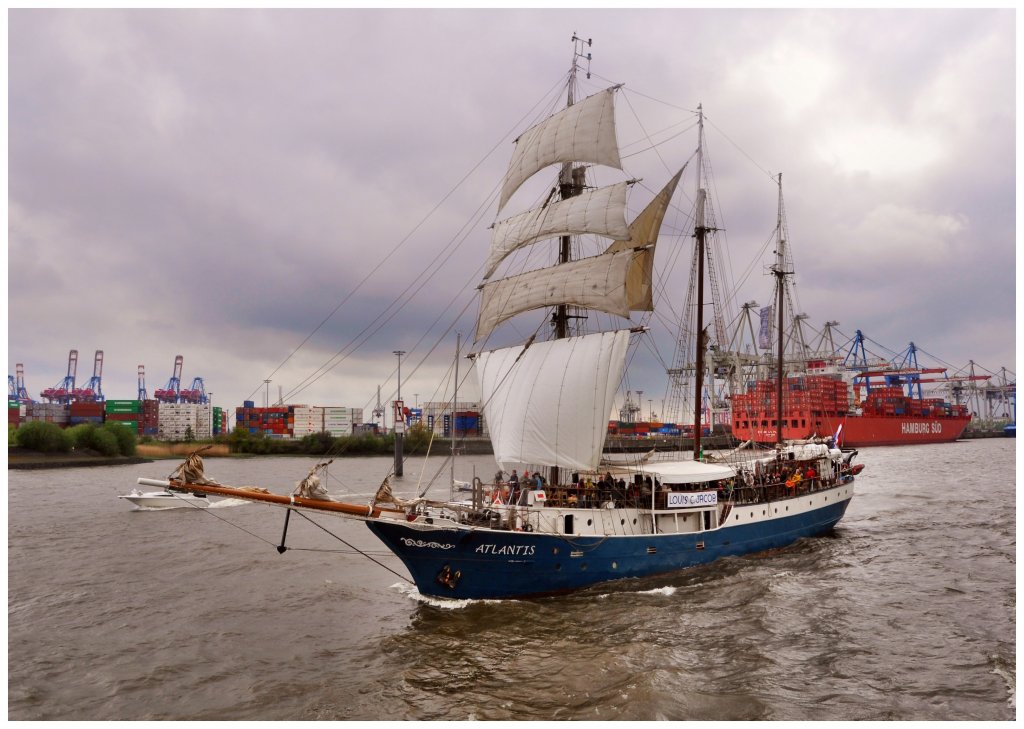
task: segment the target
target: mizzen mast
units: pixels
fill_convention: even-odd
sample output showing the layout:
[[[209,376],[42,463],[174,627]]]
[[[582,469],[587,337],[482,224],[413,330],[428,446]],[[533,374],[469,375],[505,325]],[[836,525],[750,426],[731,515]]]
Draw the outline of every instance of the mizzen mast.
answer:
[[[706,191],[703,187],[702,175],[703,161],[703,116],[702,105],[698,105],[698,153],[696,177],[697,191],[697,202],[694,232],[696,243],[695,257],[697,262],[696,283],[696,333],[695,382],[693,453],[694,461],[701,457],[702,415],[703,400],[702,396],[704,369],[704,358],[706,346],[706,334],[704,326],[704,271],[706,236],[709,229],[706,225],[705,216]]]
[[[783,401],[785,371],[784,366],[785,334],[784,327],[785,317],[786,285],[785,277],[793,273],[792,269],[786,267],[786,248],[782,190],[782,177],[781,172],[778,176],[779,192],[779,202],[777,222],[777,239],[776,262],[770,269],[777,282],[777,314],[778,338],[777,342],[778,352],[776,365],[776,443],[780,446],[784,444],[783,425],[784,406]]]

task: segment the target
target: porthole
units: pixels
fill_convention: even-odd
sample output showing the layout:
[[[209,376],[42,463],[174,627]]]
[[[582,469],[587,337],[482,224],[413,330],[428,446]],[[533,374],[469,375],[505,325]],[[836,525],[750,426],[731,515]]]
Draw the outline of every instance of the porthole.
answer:
[[[592,519],[588,519],[587,521],[587,525],[590,526],[591,526],[593,522]]]
[[[737,513],[735,516],[735,520],[738,520],[739,519],[739,515]]]
[[[552,550],[553,555],[557,555],[559,551],[558,547],[554,547]]]
[[[637,524],[637,520],[635,517],[633,520],[633,525],[636,525]]]
[[[624,526],[625,524],[625,520],[624,518],[620,520],[620,525]]]
[[[762,513],[763,516],[766,516],[767,512],[766,510],[763,510]]]
[[[616,562],[612,562],[611,565],[612,570],[617,569],[617,564]]]

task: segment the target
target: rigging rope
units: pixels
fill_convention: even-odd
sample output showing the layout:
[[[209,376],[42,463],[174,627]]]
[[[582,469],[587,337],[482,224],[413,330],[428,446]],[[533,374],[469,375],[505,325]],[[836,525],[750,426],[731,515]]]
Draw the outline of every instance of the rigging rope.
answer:
[[[410,584],[414,584],[411,580],[385,565],[366,552],[350,544],[340,537],[316,522],[301,511],[294,509],[288,510],[295,513],[340,542],[350,549],[353,553],[361,555]],[[279,545],[211,511],[209,507],[201,507],[190,503],[189,505],[204,512],[241,531],[277,549]],[[288,548],[297,551],[322,552],[340,552],[340,550],[326,550],[311,548]]]
[[[365,557],[384,569],[411,584],[415,583],[404,576],[375,559],[367,553],[350,544],[343,539],[313,520],[301,511],[295,510],[295,513],[302,517],[312,524],[337,540],[346,546]],[[307,549],[303,551],[318,551],[311,549]]]

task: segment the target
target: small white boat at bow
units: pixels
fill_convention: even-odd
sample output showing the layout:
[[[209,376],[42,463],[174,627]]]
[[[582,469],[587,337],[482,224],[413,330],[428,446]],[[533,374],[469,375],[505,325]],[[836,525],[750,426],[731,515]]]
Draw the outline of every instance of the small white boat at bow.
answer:
[[[212,501],[204,495],[166,491],[143,492],[135,488],[130,494],[118,495],[118,498],[128,501],[141,509],[196,508],[207,508]]]

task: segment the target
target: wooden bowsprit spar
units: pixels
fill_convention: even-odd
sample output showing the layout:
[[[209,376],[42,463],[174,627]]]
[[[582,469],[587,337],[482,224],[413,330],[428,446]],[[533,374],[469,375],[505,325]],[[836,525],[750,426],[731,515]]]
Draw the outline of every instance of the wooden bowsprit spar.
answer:
[[[296,495],[283,495],[271,493],[265,490],[219,485],[190,483],[182,481],[138,478],[137,482],[141,485],[168,489],[172,491],[201,493],[293,508],[300,508],[316,511],[338,513],[356,517],[375,518],[385,515],[393,515],[404,520],[405,511],[384,508],[369,504],[364,505],[310,498]]]

